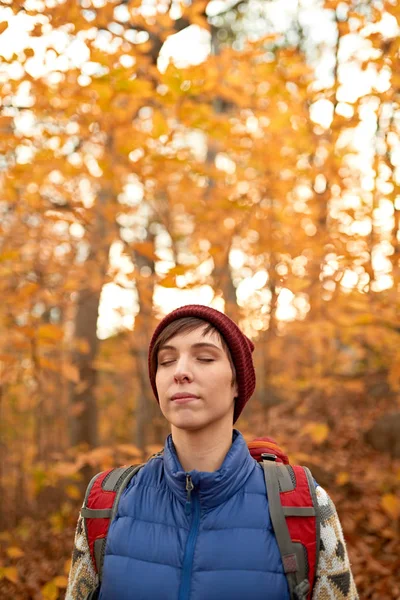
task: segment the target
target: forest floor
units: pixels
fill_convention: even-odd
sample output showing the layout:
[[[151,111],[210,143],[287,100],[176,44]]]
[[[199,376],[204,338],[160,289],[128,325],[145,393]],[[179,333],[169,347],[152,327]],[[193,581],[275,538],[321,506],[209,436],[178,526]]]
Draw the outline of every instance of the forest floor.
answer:
[[[309,467],[318,483],[327,490],[336,505],[345,535],[355,580],[361,600],[400,600],[400,461],[372,449],[365,443],[363,434],[379,415],[390,410],[392,404],[379,400],[379,410],[376,402],[366,403],[364,398],[355,395],[350,402],[333,402],[324,408],[324,425],[317,419],[310,421],[309,410],[305,411],[299,407],[290,413],[287,407],[281,405],[270,410],[268,420],[255,426],[250,417],[239,428],[248,440],[261,435],[271,435],[287,453],[292,463],[304,464]],[[46,515],[42,512],[21,519],[18,526],[0,533],[0,600],[61,600],[65,595],[76,522],[82,500],[74,485],[69,487],[70,493],[57,509]],[[319,407],[314,407],[316,413],[321,414]]]

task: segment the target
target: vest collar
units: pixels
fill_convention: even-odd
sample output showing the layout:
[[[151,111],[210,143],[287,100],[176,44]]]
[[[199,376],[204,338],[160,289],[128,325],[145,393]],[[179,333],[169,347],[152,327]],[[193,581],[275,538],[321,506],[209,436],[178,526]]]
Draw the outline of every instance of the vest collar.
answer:
[[[242,487],[256,466],[256,462],[251,456],[242,434],[234,428],[232,444],[220,468],[213,472],[203,472],[195,470],[188,472],[191,476],[195,491],[199,494],[200,503],[203,508],[214,507],[226,501]],[[166,481],[169,487],[182,503],[186,501],[187,494],[186,489],[186,473],[183,469],[178,458],[171,433],[165,441],[163,457],[164,470]]]

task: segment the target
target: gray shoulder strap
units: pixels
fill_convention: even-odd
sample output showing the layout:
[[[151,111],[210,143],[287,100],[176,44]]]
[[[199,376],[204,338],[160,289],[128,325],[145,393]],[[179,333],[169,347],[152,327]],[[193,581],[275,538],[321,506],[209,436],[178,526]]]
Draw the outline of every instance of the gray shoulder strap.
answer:
[[[294,488],[292,483],[290,488],[287,477],[282,475],[285,471],[288,475],[287,467],[273,461],[264,459],[262,463],[267,491],[271,520],[282,560],[285,573],[288,581],[291,600],[306,600],[310,587],[306,572],[306,562],[302,545],[293,543],[289,531],[284,510],[281,503],[280,494],[280,480],[284,484],[285,490]],[[286,516],[305,516],[303,512],[293,507]]]
[[[94,476],[87,487],[83,506],[80,511],[84,522],[86,537],[88,540],[86,518],[110,518],[108,529],[116,515],[118,508],[118,504],[122,494],[132,477],[143,467],[145,463],[141,464],[136,466],[121,467],[113,469],[105,478],[102,484],[102,488],[106,491],[112,491],[116,492],[112,508],[110,509],[92,509],[87,507],[87,503],[89,495],[94,483],[101,473]],[[96,567],[98,573],[99,581],[101,584],[105,549],[107,537],[94,540],[94,552]]]
[[[317,573],[319,559],[320,549],[320,537],[321,517],[320,512],[318,506],[318,502],[316,492],[316,488],[312,474],[308,467],[303,466],[307,479],[310,492],[313,502],[315,508],[316,522],[316,555],[315,564],[314,581]]]

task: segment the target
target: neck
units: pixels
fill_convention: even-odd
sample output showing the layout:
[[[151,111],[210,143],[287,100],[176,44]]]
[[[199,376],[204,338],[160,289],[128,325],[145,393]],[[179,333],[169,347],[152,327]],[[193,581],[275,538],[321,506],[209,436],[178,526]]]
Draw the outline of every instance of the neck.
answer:
[[[221,466],[232,444],[232,437],[233,431],[231,422],[227,423],[214,423],[203,429],[195,431],[189,431],[177,428],[171,424],[171,429],[172,439],[180,462],[185,472],[194,470],[206,472],[212,472],[218,470]]]

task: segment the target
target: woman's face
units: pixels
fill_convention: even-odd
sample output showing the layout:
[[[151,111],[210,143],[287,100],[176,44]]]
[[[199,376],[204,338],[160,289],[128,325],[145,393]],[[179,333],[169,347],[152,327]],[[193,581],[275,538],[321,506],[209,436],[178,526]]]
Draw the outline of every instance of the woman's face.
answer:
[[[176,335],[168,340],[166,344],[159,349],[158,356],[158,365],[156,375],[156,384],[161,411],[170,424],[178,428],[190,430],[197,430],[202,429],[219,420],[228,420],[232,426],[233,421],[234,399],[237,394],[237,385],[231,386],[232,376],[232,371],[228,357],[222,347],[217,335],[213,331],[203,338],[202,332],[208,325],[195,330]],[[196,396],[191,398],[174,399],[174,394],[187,393]]]

